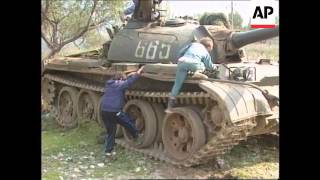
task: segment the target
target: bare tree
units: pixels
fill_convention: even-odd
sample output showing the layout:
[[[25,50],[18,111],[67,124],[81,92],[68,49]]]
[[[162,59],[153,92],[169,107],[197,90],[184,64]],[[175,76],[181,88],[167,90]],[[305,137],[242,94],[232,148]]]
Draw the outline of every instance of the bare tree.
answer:
[[[116,18],[116,13],[122,5],[122,1],[100,1],[96,0],[76,1],[66,1],[46,0],[42,0],[41,15],[41,37],[47,45],[50,50],[49,54],[44,58],[50,58],[57,54],[64,46],[75,41],[81,37],[87,32],[91,30],[96,28],[103,23],[109,20]]]

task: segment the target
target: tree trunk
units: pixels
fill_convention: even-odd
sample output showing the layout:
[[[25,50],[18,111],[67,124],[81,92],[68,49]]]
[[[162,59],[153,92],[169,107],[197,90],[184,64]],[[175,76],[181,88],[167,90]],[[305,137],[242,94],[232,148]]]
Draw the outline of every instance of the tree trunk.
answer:
[[[62,48],[63,47],[57,47],[59,48],[49,49],[51,50],[50,53],[43,59],[46,59],[54,57]]]

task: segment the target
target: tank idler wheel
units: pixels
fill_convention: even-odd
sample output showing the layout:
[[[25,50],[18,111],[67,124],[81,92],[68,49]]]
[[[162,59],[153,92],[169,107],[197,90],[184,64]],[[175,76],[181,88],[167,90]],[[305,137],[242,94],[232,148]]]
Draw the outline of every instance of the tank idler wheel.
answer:
[[[195,152],[201,148],[206,142],[205,129],[200,116],[190,107],[180,107],[172,109],[172,113],[166,114],[163,123],[162,134],[162,138],[167,155],[177,161],[183,161],[187,159]]]
[[[129,143],[137,148],[141,148],[149,146],[153,143],[156,137],[157,133],[157,122],[156,115],[152,108],[151,104],[145,101],[141,100],[138,100],[134,99],[136,100],[131,100],[127,102],[124,108],[124,112],[128,113],[131,118],[135,120],[135,125],[139,132],[139,136],[141,143],[137,144],[134,143],[132,137],[129,132],[128,132],[123,128],[122,127],[123,133],[125,138]]]
[[[78,124],[77,119],[77,115],[76,110],[77,104],[76,106],[78,90],[72,87],[64,87],[60,90],[58,98],[58,116],[57,121],[60,126],[67,128],[71,128],[75,127]]]

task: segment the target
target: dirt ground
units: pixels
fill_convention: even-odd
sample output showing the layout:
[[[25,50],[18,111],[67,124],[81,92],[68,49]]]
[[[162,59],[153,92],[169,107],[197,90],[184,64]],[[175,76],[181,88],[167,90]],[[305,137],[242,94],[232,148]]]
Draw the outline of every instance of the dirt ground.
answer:
[[[112,161],[105,159],[103,155],[103,146],[97,143],[96,138],[102,130],[95,122],[85,123],[74,129],[68,130],[61,129],[50,116],[44,115],[42,121],[42,180],[85,179],[130,179],[134,178],[143,179],[147,178],[150,179],[205,179],[228,178],[234,178],[241,179],[245,178],[264,179],[278,179],[279,175],[279,161],[278,140],[277,136],[261,136],[250,138],[237,146],[216,161],[211,162],[207,164],[189,168],[183,167],[178,167],[148,158],[134,152],[130,152],[117,145],[115,149],[116,155],[116,159]]]

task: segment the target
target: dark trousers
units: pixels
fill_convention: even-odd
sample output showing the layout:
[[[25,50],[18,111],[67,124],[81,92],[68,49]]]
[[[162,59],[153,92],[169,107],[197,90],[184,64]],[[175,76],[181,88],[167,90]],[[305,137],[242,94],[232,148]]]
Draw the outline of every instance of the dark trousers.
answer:
[[[105,144],[106,149],[105,150],[106,153],[110,153],[113,150],[115,142],[115,137],[117,126],[117,124],[119,124],[125,128],[134,138],[138,137],[138,131],[135,126],[134,123],[133,119],[129,117],[126,113],[122,112],[119,112],[121,113],[117,115],[117,112],[112,112],[102,111],[102,118],[104,123],[107,130],[107,134]]]

